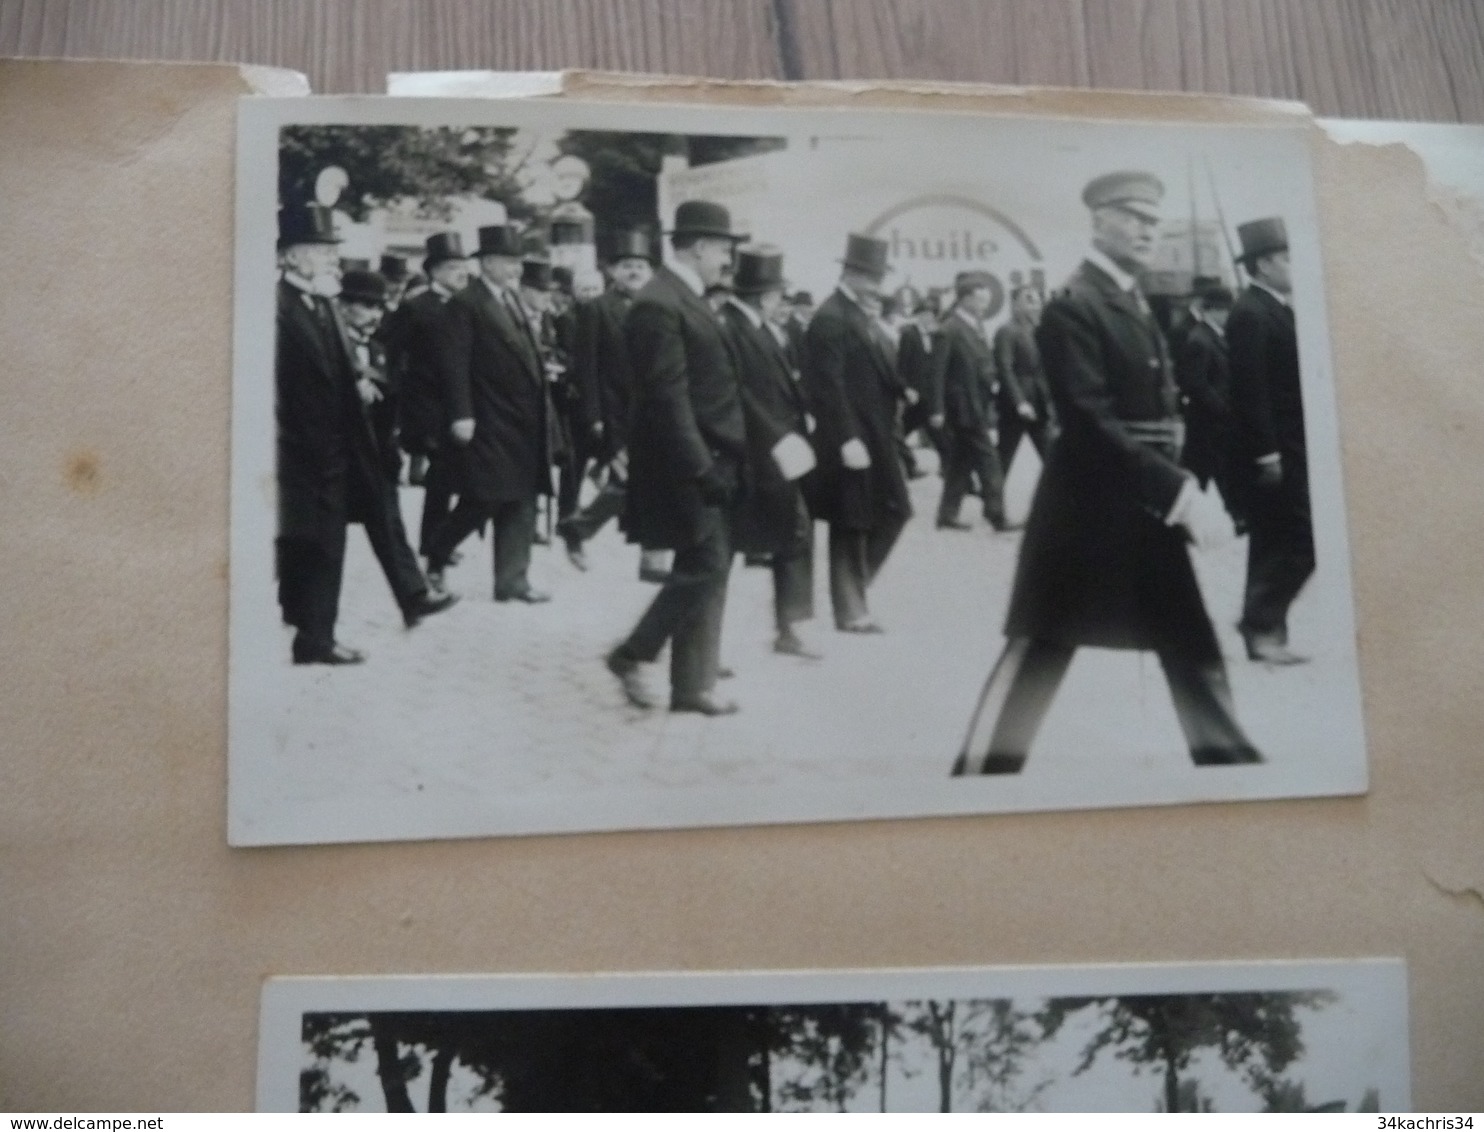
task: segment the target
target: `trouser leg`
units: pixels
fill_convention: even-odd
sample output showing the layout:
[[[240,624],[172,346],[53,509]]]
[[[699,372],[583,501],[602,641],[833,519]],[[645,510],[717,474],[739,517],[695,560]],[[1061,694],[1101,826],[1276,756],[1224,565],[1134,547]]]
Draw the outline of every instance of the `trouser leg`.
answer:
[[[1221,657],[1193,655],[1187,650],[1168,648],[1157,653],[1171,691],[1173,702],[1193,760],[1198,765],[1223,765],[1260,762],[1261,758],[1237,720],[1225,664]]]
[[[713,690],[719,677],[722,630],[730,569],[733,558],[724,535],[712,545],[710,567],[713,577],[712,584],[706,589],[694,616],[679,626],[671,642],[671,677],[672,701],[690,698]]]
[[[428,456],[429,463],[424,478],[424,498],[419,533],[419,553],[428,558],[433,535],[440,524],[444,522],[452,509],[452,502],[455,491],[456,474],[449,455],[436,451]]]
[[[1010,638],[987,679],[971,721],[954,773],[1014,773],[1020,770],[1074,654],[1073,646],[1028,638]]]
[[[1020,439],[1028,430],[1024,421],[1016,414],[1005,414],[1002,410],[998,428],[998,441],[996,449],[1001,468],[1006,471],[1010,466]]]
[[[866,558],[866,532],[831,523],[829,527],[828,544],[832,609],[837,629],[869,619],[869,610],[866,600],[867,571]]]
[[[1280,497],[1276,490],[1266,493],[1258,488],[1249,515],[1248,569],[1241,629],[1251,635],[1273,635],[1286,639],[1287,609],[1314,571],[1315,563],[1312,529],[1306,505],[1301,508]]]
[[[667,643],[700,612],[716,586],[724,583],[729,557],[724,521],[719,509],[707,507],[707,516],[699,540],[690,546],[675,550],[671,571],[657,594],[618,651],[636,661],[653,662]],[[702,674],[696,673],[694,682],[699,682]]]
[[[538,503],[535,498],[516,501],[508,501],[498,504],[493,513],[494,575],[494,595],[497,600],[512,598],[529,590],[528,572],[535,535]]]
[[[864,548],[865,582],[867,586],[873,583],[893,549],[906,523],[906,517],[893,515],[880,521],[865,534]]]
[[[937,517],[939,523],[956,522],[962,502],[969,489],[972,470],[971,455],[966,449],[963,433],[944,431],[944,458],[943,485]]]
[[[380,494],[363,524],[368,540],[399,607],[405,609],[427,591],[427,583],[408,541],[401,515],[395,483],[387,482],[382,487]]]
[[[986,433],[981,431],[970,434],[968,441],[969,450],[972,454],[973,464],[980,481],[984,517],[995,526],[1004,524],[1004,476],[998,453]]]
[[[607,522],[623,513],[626,503],[626,486],[610,479],[585,508],[565,520],[559,532],[569,542],[584,542],[593,538]]]
[[[774,589],[775,628],[782,634],[793,624],[813,618],[813,521],[801,497],[795,496],[795,521],[792,539],[785,550],[774,553],[772,561]]]
[[[457,504],[433,532],[427,548],[427,558],[430,573],[446,570],[449,558],[461,543],[490,517],[490,509],[488,505],[477,502],[466,496],[461,496]]]
[[[278,543],[280,601],[283,607],[285,620],[297,629],[293,650],[296,657],[321,655],[334,647],[345,550],[345,529],[341,525],[336,536],[321,540],[299,539],[280,539]]]

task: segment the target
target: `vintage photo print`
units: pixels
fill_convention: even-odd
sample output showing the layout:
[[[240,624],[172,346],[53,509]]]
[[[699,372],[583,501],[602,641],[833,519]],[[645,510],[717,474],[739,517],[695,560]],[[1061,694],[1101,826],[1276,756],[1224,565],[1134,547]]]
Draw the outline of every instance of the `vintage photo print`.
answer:
[[[1367,786],[1350,571],[1316,205],[1304,127],[1204,127],[899,112],[794,111],[432,99],[247,99],[240,116],[233,463],[229,840],[238,845],[408,839],[1118,806],[1360,793]]]
[[[1396,1111],[1410,1108],[1405,969],[1398,959],[1325,963],[1131,965],[784,973],[275,979],[264,985],[257,1102],[259,1111],[455,1112],[459,1111],[1326,1112]]]

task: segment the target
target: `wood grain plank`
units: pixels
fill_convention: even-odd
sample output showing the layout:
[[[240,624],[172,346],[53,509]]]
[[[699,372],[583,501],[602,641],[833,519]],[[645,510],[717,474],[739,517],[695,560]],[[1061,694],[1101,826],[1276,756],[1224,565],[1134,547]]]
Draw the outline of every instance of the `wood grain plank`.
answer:
[[[1425,4],[1411,4],[1401,0],[1367,0],[1364,6],[1366,26],[1377,59],[1378,89],[1385,104],[1400,116],[1432,120],[1484,121],[1484,31],[1477,5],[1456,0],[1432,0]]]

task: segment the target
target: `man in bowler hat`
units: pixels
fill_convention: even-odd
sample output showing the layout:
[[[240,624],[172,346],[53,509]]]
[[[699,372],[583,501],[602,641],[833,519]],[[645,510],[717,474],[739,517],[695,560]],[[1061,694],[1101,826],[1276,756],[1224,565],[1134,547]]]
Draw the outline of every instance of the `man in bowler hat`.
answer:
[[[346,529],[353,507],[374,496],[378,472],[374,440],[356,388],[358,374],[340,317],[330,298],[339,292],[340,268],[330,210],[317,205],[290,205],[280,210],[278,247],[281,273],[277,291],[275,356],[278,529],[276,544],[280,603],[285,621],[297,630],[291,651],[294,664],[361,664],[365,654],[338,643],[335,636],[346,541]]]
[[[805,333],[802,369],[812,412],[817,422],[815,438],[819,461],[818,516],[829,523],[830,590],[836,629],[854,633],[878,633],[883,630],[870,614],[866,592],[888,557],[911,512],[905,475],[895,449],[896,411],[902,392],[894,358],[873,322],[882,283],[889,267],[887,241],[850,233],[838,288],[820,304]]]
[[[1153,650],[1164,671],[1193,762],[1199,766],[1261,762],[1235,716],[1225,663],[1197,583],[1187,544],[1214,545],[1230,528],[1224,513],[1179,463],[1183,436],[1178,394],[1163,338],[1138,284],[1152,257],[1164,185],[1148,172],[1118,172],[1096,178],[1083,190],[1093,229],[1092,246],[1062,293],[1047,303],[1036,337],[1062,428],[1040,478],[1022,544],[1005,630],[1007,643],[983,690],[953,773],[1019,773],[1042,721],[1078,646]]]
[[[1266,218],[1237,226],[1243,261],[1252,283],[1235,302],[1226,329],[1230,354],[1232,406],[1237,420],[1236,460],[1250,486],[1247,495],[1249,540],[1248,570],[1240,628],[1250,659],[1271,665],[1292,665],[1309,659],[1289,649],[1287,617],[1290,605],[1314,571],[1315,561],[1302,396],[1286,227],[1281,218]]]
[[[728,210],[710,201],[686,201],[677,208],[672,232],[673,264],[660,267],[636,297],[624,325],[633,382],[626,522],[629,538],[647,549],[673,549],[672,571],[628,637],[608,654],[607,667],[618,677],[631,704],[644,709],[655,706],[641,666],[655,660],[667,641],[671,646],[671,710],[715,716],[736,712],[737,704],[716,697],[721,632],[732,553],[732,515],[743,487],[747,438],[738,380],[722,327],[704,297],[732,265],[736,244],[746,238],[733,231]]]
[[[983,271],[960,272],[955,279],[956,304],[942,322],[930,395],[936,400],[941,395],[941,407],[934,405],[933,420],[941,411],[947,461],[943,474],[943,487],[937,519],[938,529],[968,530],[970,526],[959,519],[960,506],[976,473],[979,479],[984,517],[997,531],[1008,530],[1003,501],[1004,477],[994,440],[997,421],[994,397],[995,361],[982,321],[992,302],[994,281]]]
[[[813,617],[813,521],[801,490],[801,480],[815,467],[816,459],[807,439],[806,407],[787,356],[787,335],[777,323],[777,312],[784,302],[783,252],[766,244],[740,248],[733,283],[735,293],[722,309],[722,318],[730,337],[737,366],[747,430],[749,459],[748,494],[738,521],[736,548],[745,554],[768,557],[774,584],[775,652],[807,659],[819,659],[798,635],[794,626]]]
[[[503,225],[479,228],[479,277],[447,302],[447,395],[450,432],[461,466],[458,504],[434,533],[428,549],[429,574],[438,580],[459,544],[488,520],[493,525],[495,601],[545,602],[550,596],[530,586],[528,573],[536,525],[538,496],[551,492],[547,380],[539,349],[519,292],[522,269],[522,246],[516,231]]]

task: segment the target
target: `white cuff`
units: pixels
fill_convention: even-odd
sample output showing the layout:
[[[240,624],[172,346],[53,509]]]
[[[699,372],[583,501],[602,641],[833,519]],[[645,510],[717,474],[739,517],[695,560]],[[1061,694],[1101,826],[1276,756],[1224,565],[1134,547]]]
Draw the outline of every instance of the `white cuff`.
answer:
[[[796,433],[790,432],[780,439],[771,450],[771,455],[785,480],[792,481],[800,478],[815,467],[816,459],[812,448],[805,439]]]

